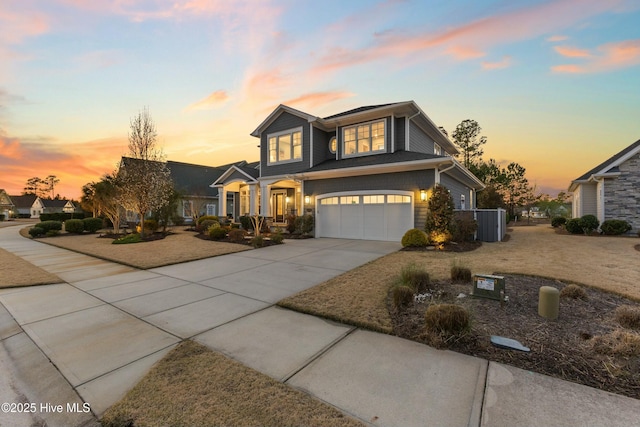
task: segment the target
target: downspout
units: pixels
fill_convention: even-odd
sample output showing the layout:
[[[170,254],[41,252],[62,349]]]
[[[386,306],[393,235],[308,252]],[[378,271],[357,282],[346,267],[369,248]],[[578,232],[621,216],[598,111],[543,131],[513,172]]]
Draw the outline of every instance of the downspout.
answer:
[[[448,167],[444,169],[440,170],[439,169],[440,164],[436,169],[436,174],[437,174],[435,182],[436,184],[440,184],[440,175],[444,172],[448,171],[452,169],[456,166],[454,161],[453,163]]]

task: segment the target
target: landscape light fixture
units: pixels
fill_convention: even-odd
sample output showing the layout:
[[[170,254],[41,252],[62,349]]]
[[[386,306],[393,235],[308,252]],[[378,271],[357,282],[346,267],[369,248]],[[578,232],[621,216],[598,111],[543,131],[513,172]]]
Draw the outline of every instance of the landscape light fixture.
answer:
[[[309,204],[310,202],[310,196],[306,195],[305,194],[304,202],[305,200],[305,204]]]
[[[421,201],[425,202],[427,199],[427,194],[426,190],[422,189],[421,191],[420,189],[420,197]]]

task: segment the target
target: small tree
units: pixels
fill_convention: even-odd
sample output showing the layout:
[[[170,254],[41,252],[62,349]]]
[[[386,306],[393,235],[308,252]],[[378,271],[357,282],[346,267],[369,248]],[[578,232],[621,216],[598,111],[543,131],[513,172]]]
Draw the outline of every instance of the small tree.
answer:
[[[451,239],[451,228],[454,217],[454,203],[448,189],[442,185],[437,184],[434,188],[428,202],[428,210],[425,228],[431,242],[442,245]]]
[[[124,214],[124,210],[121,205],[120,200],[121,191],[117,177],[115,175],[105,175],[101,181],[93,185],[94,190],[93,201],[95,208],[102,213],[112,222],[114,233],[118,234],[120,225],[121,219]]]
[[[452,134],[453,140],[461,150],[462,162],[466,168],[469,168],[481,159],[483,152],[482,146],[487,142],[487,138],[484,136],[479,136],[482,130],[478,123],[474,120],[467,119],[461,122],[456,128]]]
[[[120,193],[120,200],[124,207],[137,213],[140,220],[141,235],[144,236],[144,218],[147,213],[164,207],[169,201],[173,186],[170,176],[170,172],[165,162],[163,153],[157,146],[157,133],[155,125],[147,109],[145,109],[130,121],[129,144],[129,158],[123,159],[118,172],[118,177]]]
[[[50,193],[52,199],[54,198],[55,190],[55,186],[61,181],[54,175],[49,175],[41,182],[43,182],[45,190],[46,191]]]

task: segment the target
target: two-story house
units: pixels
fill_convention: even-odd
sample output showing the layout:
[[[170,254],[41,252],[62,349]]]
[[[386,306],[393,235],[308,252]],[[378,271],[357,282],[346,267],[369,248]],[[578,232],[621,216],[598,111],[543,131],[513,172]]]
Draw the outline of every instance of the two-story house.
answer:
[[[223,193],[230,189],[241,194],[240,207],[241,212],[273,218],[274,225],[284,225],[288,214],[311,214],[315,216],[315,236],[398,241],[409,228],[423,228],[426,217],[428,196],[436,183],[449,188],[457,209],[471,209],[475,207],[477,190],[484,188],[483,183],[451,156],[459,153],[452,143],[413,101],[387,104],[362,107],[322,118],[280,104],[250,135],[260,139],[260,164],[258,176],[233,167],[214,183]]]

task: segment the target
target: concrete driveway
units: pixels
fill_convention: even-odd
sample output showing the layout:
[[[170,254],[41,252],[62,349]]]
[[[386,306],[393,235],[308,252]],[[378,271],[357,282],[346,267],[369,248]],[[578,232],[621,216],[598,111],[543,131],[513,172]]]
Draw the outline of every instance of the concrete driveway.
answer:
[[[326,239],[292,240],[283,245],[147,270],[137,270],[18,237],[16,227],[0,228],[0,246],[44,269],[56,273],[65,283],[43,286],[0,290],[0,338],[2,342],[0,358],[5,368],[11,370],[14,386],[32,402],[46,402],[54,405],[89,402],[93,414],[99,416],[142,378],[151,367],[183,339],[194,337],[204,343],[220,343],[211,347],[223,350],[228,343],[221,337],[228,329],[215,334],[213,330],[254,313],[260,318],[270,315],[265,310],[281,299],[315,285],[400,248],[397,243]],[[313,334],[313,342],[303,340],[294,360],[282,359],[277,375],[283,377],[301,363],[307,363],[318,352],[348,332],[350,328],[306,316],[308,320],[298,324],[300,336]],[[80,425],[94,420],[91,413],[67,413],[38,414],[50,425]],[[292,320],[283,315],[265,321],[275,325]],[[274,308],[277,314],[288,312]]]

